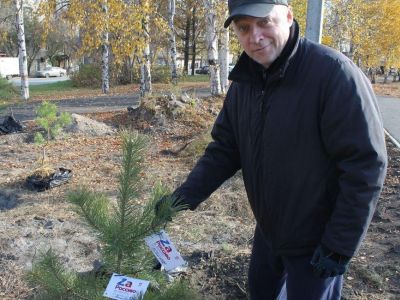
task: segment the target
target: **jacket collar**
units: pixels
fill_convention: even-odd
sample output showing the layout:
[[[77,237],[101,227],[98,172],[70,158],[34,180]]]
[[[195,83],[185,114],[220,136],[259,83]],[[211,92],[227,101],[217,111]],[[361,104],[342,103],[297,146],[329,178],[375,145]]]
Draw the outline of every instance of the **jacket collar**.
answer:
[[[288,67],[293,57],[297,51],[299,43],[299,28],[298,24],[294,19],[294,22],[290,29],[290,33],[289,38],[280,56],[266,69],[252,59],[244,52],[240,55],[238,62],[229,75],[229,80],[240,82],[254,82],[256,76],[262,82],[266,76],[270,82],[283,78]]]

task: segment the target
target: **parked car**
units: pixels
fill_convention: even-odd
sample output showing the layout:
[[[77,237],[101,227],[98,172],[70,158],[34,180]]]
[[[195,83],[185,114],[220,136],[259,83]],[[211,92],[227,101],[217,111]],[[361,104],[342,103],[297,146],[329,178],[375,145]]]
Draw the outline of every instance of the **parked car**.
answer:
[[[47,77],[45,78],[52,77],[61,77],[66,75],[67,73],[68,72],[64,69],[59,67],[47,67],[42,70],[36,72],[36,76],[39,77]]]
[[[205,65],[201,67],[194,72],[197,74],[208,74],[210,73],[209,66],[207,65]]]

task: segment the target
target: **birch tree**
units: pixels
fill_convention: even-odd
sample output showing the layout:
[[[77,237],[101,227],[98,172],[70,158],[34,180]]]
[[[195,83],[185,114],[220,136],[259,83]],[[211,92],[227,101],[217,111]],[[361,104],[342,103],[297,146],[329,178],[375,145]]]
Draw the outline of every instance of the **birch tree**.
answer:
[[[18,35],[19,60],[19,66],[21,81],[21,97],[24,101],[29,99],[29,81],[28,77],[27,58],[25,38],[24,24],[23,11],[23,0],[14,0],[16,11],[16,23]]]
[[[104,0],[104,2],[102,5],[102,10],[104,14],[105,19],[105,29],[103,33],[103,38],[101,47],[102,49],[102,93],[106,95],[109,91],[109,42],[108,21],[108,7],[107,0]]]
[[[169,0],[169,5],[168,9],[169,13],[168,24],[169,22],[170,36],[170,46],[171,68],[171,72],[172,82],[175,86],[177,83],[177,63],[176,59],[177,55],[176,50],[176,39],[174,23],[175,9],[175,0]]]
[[[226,93],[228,89],[229,85],[228,77],[229,73],[228,69],[229,63],[230,51],[229,42],[230,44],[229,28],[225,28],[222,26],[220,26],[219,36],[220,38],[219,58],[220,66],[220,75],[221,89],[222,93]],[[228,9],[226,1],[220,1],[217,5],[216,9],[218,18],[217,20],[218,24],[223,24],[228,16]]]
[[[102,77],[103,81],[102,86],[103,92],[108,92],[109,86],[109,65],[111,60],[117,67],[121,65],[128,59],[131,61],[138,61],[141,65],[143,76],[143,91],[147,93],[151,92],[150,59],[150,53],[149,16],[153,15],[153,7],[149,5],[149,1],[145,0],[141,1],[137,0],[94,0],[90,1],[72,0],[41,0],[40,11],[44,18],[44,24],[48,32],[51,28],[51,21],[55,18],[63,19],[67,21],[69,25],[69,31],[76,34],[79,31],[80,43],[80,47],[76,55],[81,56],[101,52],[103,75]],[[160,26],[156,22],[155,27]]]
[[[141,2],[143,9],[144,9],[142,19],[142,28],[143,32],[144,42],[143,58],[141,62],[141,76],[140,93],[141,97],[145,97],[146,95],[150,95],[152,92],[151,71],[150,50],[150,44],[149,23],[149,19],[150,19],[149,15],[150,9],[148,0],[143,0],[145,1]]]
[[[221,36],[220,40],[221,42],[219,54],[220,68],[221,93],[226,93],[228,89],[229,83],[228,79],[229,71],[228,73],[229,57],[229,28],[223,28],[221,31]]]
[[[221,95],[220,72],[220,68],[218,60],[218,47],[217,38],[216,21],[217,17],[215,11],[215,0],[203,0],[206,11],[206,43],[208,63],[210,68],[210,87],[211,95]]]

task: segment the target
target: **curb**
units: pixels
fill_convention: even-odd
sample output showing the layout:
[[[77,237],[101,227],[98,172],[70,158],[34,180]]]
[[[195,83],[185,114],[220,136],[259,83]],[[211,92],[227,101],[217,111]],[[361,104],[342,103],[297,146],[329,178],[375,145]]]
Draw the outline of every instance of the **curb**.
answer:
[[[400,143],[388,132],[385,128],[384,131],[385,133],[395,145],[397,147],[400,149]]]

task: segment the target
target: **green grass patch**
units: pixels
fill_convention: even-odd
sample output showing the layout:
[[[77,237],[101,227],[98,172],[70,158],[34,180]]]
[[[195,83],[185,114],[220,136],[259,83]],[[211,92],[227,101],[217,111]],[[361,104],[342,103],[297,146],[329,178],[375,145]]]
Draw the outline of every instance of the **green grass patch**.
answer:
[[[198,75],[198,74],[193,76],[189,75],[186,75],[182,76],[179,78],[179,82],[209,82],[209,75]]]
[[[67,81],[62,81],[48,84],[36,85],[29,85],[30,93],[33,97],[34,95],[50,93],[66,91],[76,90],[77,88],[73,86],[73,85],[71,80],[65,80]]]
[[[6,101],[12,99],[17,96],[18,96],[18,88],[14,87],[8,80],[4,78],[0,78],[0,101]]]
[[[14,87],[9,81],[4,78],[0,78],[0,114],[3,114],[6,109],[7,108],[12,104],[18,101],[18,99],[19,93],[18,88]]]

